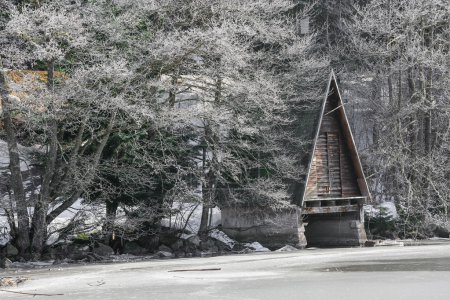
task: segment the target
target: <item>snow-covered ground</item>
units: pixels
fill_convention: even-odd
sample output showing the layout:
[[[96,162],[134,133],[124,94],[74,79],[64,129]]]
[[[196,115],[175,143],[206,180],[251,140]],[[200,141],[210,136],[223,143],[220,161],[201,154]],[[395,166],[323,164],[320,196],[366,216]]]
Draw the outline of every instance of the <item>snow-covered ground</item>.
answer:
[[[162,300],[175,299],[235,299],[239,300],[274,299],[363,299],[367,300],[378,299],[448,299],[450,292],[450,244],[430,246],[323,249],[306,250],[291,252],[276,252],[202,258],[159,260],[121,264],[79,266],[75,267],[56,266],[38,270],[14,271],[3,273],[4,276],[23,276],[29,279],[16,288],[8,288],[11,291],[34,294],[48,294],[36,297],[46,298],[53,294],[52,299],[158,299]],[[0,291],[0,299],[26,299],[32,295],[17,294]]]

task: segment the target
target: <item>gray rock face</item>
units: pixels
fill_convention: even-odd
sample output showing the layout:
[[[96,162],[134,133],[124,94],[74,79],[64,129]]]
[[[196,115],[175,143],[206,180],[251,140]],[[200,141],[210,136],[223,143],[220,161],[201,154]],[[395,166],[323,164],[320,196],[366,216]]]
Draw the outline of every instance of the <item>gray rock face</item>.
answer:
[[[107,256],[112,255],[114,254],[114,250],[109,246],[104,244],[99,243],[97,247],[93,248],[92,252],[95,254],[102,256]]]

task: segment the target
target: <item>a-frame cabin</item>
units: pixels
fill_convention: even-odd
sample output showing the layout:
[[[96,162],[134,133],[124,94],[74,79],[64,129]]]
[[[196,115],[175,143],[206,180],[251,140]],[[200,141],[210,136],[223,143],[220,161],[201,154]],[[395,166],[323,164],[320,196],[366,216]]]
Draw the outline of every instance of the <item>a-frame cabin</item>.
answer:
[[[327,84],[324,98],[315,101],[304,107],[298,107],[296,123],[292,127],[294,135],[302,146],[298,148],[299,167],[307,170],[299,181],[291,182],[292,207],[275,211],[269,209],[255,214],[255,207],[222,207],[222,228],[228,235],[242,242],[258,241],[266,247],[276,248],[288,244],[303,246],[317,246],[322,247],[362,245],[366,240],[364,225],[363,205],[370,196],[368,188],[342,100],[335,75],[332,71]]]
[[[321,110],[309,163],[305,186],[302,198],[302,214],[307,224],[305,234],[309,245],[324,246],[361,244],[365,239],[363,212],[363,205],[370,196],[369,191],[357,150],[346,114],[344,105],[334,72],[331,72]]]

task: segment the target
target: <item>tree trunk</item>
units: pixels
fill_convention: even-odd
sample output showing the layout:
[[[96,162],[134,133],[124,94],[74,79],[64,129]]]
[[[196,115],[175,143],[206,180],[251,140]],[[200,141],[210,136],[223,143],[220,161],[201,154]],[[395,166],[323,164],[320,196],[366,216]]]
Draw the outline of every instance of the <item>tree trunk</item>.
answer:
[[[94,155],[91,167],[85,177],[86,184],[89,184],[92,180],[94,176],[95,171],[100,163],[101,156],[115,124],[116,112],[113,113],[107,127],[103,137]],[[60,214],[66,210],[76,202],[82,195],[83,191],[78,189],[72,192],[72,196],[67,199],[60,205],[47,215],[46,220],[47,224],[49,224]]]
[[[205,140],[205,144],[202,151],[203,151],[202,156],[202,173],[204,177],[203,179],[202,186],[202,199],[203,201],[201,218],[199,230],[199,235],[202,236],[206,235],[208,227],[209,211],[209,205],[208,207],[209,201],[209,195],[207,179],[206,172],[206,155],[207,147],[206,149],[207,144]]]
[[[50,198],[51,180],[55,173],[55,169],[58,152],[58,141],[57,137],[58,133],[58,127],[56,117],[52,116],[49,122],[49,141],[46,164],[39,197],[34,209],[32,224],[32,249],[36,258],[40,258],[47,235],[47,226],[46,219],[50,201],[49,196]],[[48,88],[49,92],[52,93],[54,89],[54,62],[52,61],[48,63],[48,74],[47,72]],[[51,113],[53,108],[51,103],[48,108]]]
[[[171,88],[169,92],[169,107],[174,108],[175,106],[176,101],[177,87],[176,87],[178,79],[178,71],[176,71],[171,77],[171,84],[172,84]]]
[[[11,185],[14,195],[14,199],[16,206],[17,217],[18,223],[16,241],[16,245],[18,246],[20,255],[25,256],[26,255],[30,245],[29,236],[29,218],[27,208],[26,197],[23,184],[22,174],[20,168],[20,158],[16,135],[11,115],[11,105],[9,99],[9,95],[6,80],[6,76],[0,61],[0,96],[2,101],[3,119],[6,132],[6,139],[8,146],[8,150],[10,162],[9,166],[11,173]]]
[[[417,125],[414,124],[416,115],[415,117],[412,113],[408,118],[407,126],[408,126],[409,141],[411,152],[414,156],[416,152],[417,136]],[[412,67],[410,66],[408,69],[408,79],[407,77],[409,91],[410,101],[411,104],[415,104],[417,101],[416,89],[415,84]]]
[[[215,196],[216,180],[215,168],[217,167],[218,163],[217,157],[214,149],[217,145],[218,138],[215,136],[210,124],[207,120],[205,123],[205,132],[202,163],[203,173],[202,171],[203,176],[202,193],[203,205],[200,225],[199,230],[199,235],[204,238],[206,237],[209,223],[210,223],[211,214],[211,210]],[[222,78],[218,75],[215,81],[214,99],[214,103],[217,107],[220,105],[222,89]],[[207,173],[206,170],[206,159],[207,149],[210,149],[212,153],[211,161]]]
[[[104,244],[109,245],[112,239],[113,235],[114,225],[116,217],[116,214],[119,202],[115,200],[111,200],[113,201],[107,201],[106,204],[106,219],[102,229],[104,236]]]

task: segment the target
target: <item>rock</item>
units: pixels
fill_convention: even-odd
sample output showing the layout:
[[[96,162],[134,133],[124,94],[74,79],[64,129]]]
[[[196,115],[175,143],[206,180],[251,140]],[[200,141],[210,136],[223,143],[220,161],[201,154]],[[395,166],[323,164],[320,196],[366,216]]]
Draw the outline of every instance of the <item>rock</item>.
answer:
[[[161,232],[159,237],[160,241],[161,244],[170,245],[171,245],[177,241],[179,233],[177,231],[173,230],[169,230]]]
[[[267,248],[263,246],[258,242],[254,242],[252,243],[248,243],[244,244],[244,246],[256,252],[270,252],[270,249]]]
[[[134,242],[126,242],[124,246],[123,252],[128,254],[137,255],[141,255],[146,253],[147,251],[147,249],[140,247],[138,243]]]
[[[195,247],[199,247],[201,242],[201,240],[198,235],[196,235],[189,237],[186,241],[186,242],[191,244],[195,246]]]
[[[137,243],[139,246],[144,248],[150,251],[154,251],[154,250],[158,249],[160,242],[159,236],[155,235],[152,235],[148,236],[144,236],[140,237],[137,241]]]
[[[82,259],[85,260],[86,260],[90,262],[90,263],[98,261],[100,261],[103,259],[100,259],[98,255],[88,254],[86,258]]]
[[[205,240],[207,241],[202,241],[200,244],[200,249],[203,251],[210,251],[211,249],[211,248],[215,247],[217,248],[215,244],[214,240],[210,239]]]
[[[171,245],[171,249],[175,251],[176,251],[183,247],[183,240],[179,239],[176,242]]]
[[[220,250],[227,250],[229,251],[233,249],[233,248],[237,243],[236,241],[230,238],[223,232],[217,229],[216,229],[209,231],[208,236],[211,238],[215,241],[215,243]]]
[[[155,257],[160,258],[170,258],[174,257],[174,254],[170,252],[162,251],[158,251],[155,255]]]
[[[3,250],[5,254],[5,256],[9,257],[18,255],[19,253],[18,249],[11,244],[9,242]]]
[[[89,247],[87,246],[76,244],[70,244],[65,247],[61,247],[59,254],[55,255],[56,258],[60,258],[62,259],[67,256],[69,259],[74,260],[80,260],[86,258],[89,252]]]
[[[182,258],[186,257],[186,253],[183,251],[175,251],[174,255],[175,255],[176,258]]]
[[[297,251],[298,249],[290,245],[287,245],[277,250],[274,251],[278,252],[284,252]]]
[[[239,252],[245,250],[243,249],[247,249],[246,248],[243,244],[237,243],[233,246],[232,251],[234,251]]]
[[[367,240],[364,244],[365,247],[373,247],[379,242],[376,240]]]
[[[0,268],[2,268],[6,269],[11,268],[13,263],[8,258],[4,257],[2,258],[0,258]]]
[[[102,256],[107,256],[112,255],[114,254],[114,250],[109,246],[101,243],[98,243],[98,246],[94,248],[93,248],[92,252],[95,254]]]
[[[433,231],[433,233],[435,237],[444,238],[449,238],[450,236],[450,232],[448,228],[444,226],[436,225],[435,224]]]
[[[160,245],[158,249],[159,251],[171,253],[173,252],[171,248],[165,245]]]

